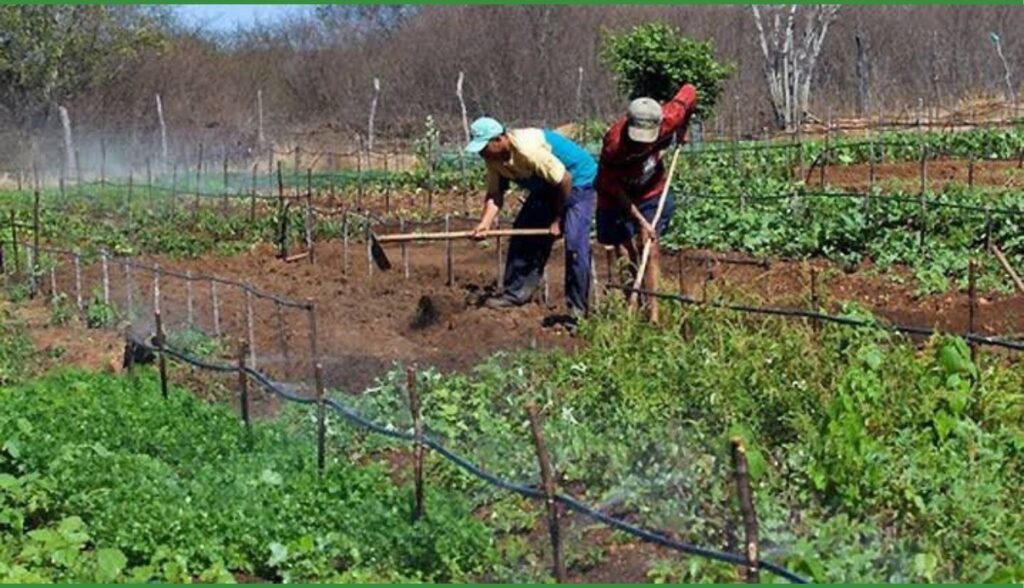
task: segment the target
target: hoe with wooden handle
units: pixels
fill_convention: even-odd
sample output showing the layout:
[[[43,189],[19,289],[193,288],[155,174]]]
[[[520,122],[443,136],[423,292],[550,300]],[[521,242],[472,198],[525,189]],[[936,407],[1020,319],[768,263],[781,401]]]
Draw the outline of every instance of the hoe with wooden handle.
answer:
[[[380,235],[370,234],[371,244],[371,255],[375,263],[380,269],[385,271],[391,268],[392,266],[381,244],[386,243],[396,243],[420,241],[441,241],[470,238],[474,231],[453,231],[451,232],[427,232]],[[481,237],[518,236],[552,236],[550,229],[497,229],[483,232]]]
[[[653,244],[653,239],[647,239],[644,244],[644,247],[629,300],[631,312],[638,300],[638,291],[641,286],[647,267],[650,255],[651,248]],[[673,151],[671,162],[664,187],[660,196],[657,208],[651,224],[657,232],[657,227],[661,216],[677,163],[680,148],[677,144]]]

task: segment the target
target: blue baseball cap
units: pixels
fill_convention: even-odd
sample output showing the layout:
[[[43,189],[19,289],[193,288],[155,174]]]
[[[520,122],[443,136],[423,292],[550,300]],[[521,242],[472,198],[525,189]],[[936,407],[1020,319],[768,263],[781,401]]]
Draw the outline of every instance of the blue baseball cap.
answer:
[[[473,122],[470,127],[470,133],[471,139],[464,151],[471,153],[479,153],[491,139],[499,136],[504,133],[504,127],[495,119],[488,117],[480,117]]]

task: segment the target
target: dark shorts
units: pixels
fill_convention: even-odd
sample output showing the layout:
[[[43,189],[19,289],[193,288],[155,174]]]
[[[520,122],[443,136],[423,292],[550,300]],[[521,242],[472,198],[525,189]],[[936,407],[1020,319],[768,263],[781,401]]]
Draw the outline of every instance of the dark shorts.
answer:
[[[603,245],[616,245],[624,243],[639,234],[639,228],[633,218],[627,213],[623,213],[614,209],[598,209],[596,215],[597,241]],[[667,231],[675,210],[675,201],[671,192],[666,195],[664,207],[656,229],[659,236],[663,236]],[[652,221],[657,210],[659,198],[652,198],[637,205],[638,208],[648,222]]]

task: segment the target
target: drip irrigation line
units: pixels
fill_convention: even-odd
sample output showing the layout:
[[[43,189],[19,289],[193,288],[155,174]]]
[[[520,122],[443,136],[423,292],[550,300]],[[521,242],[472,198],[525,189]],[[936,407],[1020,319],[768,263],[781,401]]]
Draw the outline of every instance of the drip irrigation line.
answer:
[[[204,369],[224,373],[237,373],[239,369],[237,366],[226,364],[218,364],[206,361],[169,347],[165,346],[163,352],[187,364]]]
[[[744,565],[748,563],[745,556],[702,547],[692,544],[675,540],[658,533],[639,527],[596,510],[571,497],[561,494],[555,494],[555,500],[563,504],[571,510],[590,518],[604,523],[626,533],[655,544],[685,553],[736,565]],[[758,567],[772,572],[792,582],[802,584],[809,583],[806,579],[778,565],[759,560]]]
[[[883,193],[878,194],[855,192],[795,192],[790,194],[765,195],[753,196],[729,195],[704,195],[692,193],[680,193],[679,198],[699,200],[714,200],[735,201],[742,198],[747,202],[790,200],[805,198],[837,198],[865,199],[896,202],[921,206],[922,198],[903,194]],[[927,198],[923,200],[926,206],[936,208],[949,208],[977,212],[1012,216],[1017,215],[1024,215],[1024,205],[1019,209],[996,207],[987,207],[969,204],[961,204],[939,200],[932,198]]]
[[[505,480],[474,465],[467,459],[453,452],[430,436],[423,437],[423,443],[451,462],[474,476],[500,488],[519,494],[525,497],[537,499],[545,497],[544,492],[537,488]]]
[[[340,403],[333,399],[326,399],[326,404],[343,417],[348,420],[364,428],[387,437],[404,441],[414,441],[414,436],[410,434],[383,426],[376,423],[349,409]]]
[[[744,556],[703,547],[671,539],[663,535],[608,515],[567,495],[557,493],[553,498],[573,511],[608,525],[642,540],[684,553],[741,566],[747,562]],[[467,459],[449,449],[431,436],[423,436],[423,444],[463,470],[493,486],[533,499],[543,499],[546,493],[535,487],[509,481],[479,468]],[[275,394],[289,401],[308,405],[317,403],[316,398],[307,398],[289,392],[279,383],[252,368],[208,362],[183,352],[164,346],[162,352],[189,365],[223,373],[236,373],[240,370]],[[408,442],[416,442],[414,435],[380,425],[350,409],[333,399],[326,399],[326,405],[346,419],[370,431],[390,438]],[[806,583],[805,579],[782,567],[769,562],[759,561],[758,566],[793,582]],[[133,337],[128,337],[134,344],[151,351],[160,352],[160,348]]]
[[[923,336],[939,334],[958,337],[970,342],[1024,352],[1024,341],[1014,341],[995,336],[988,336],[971,333],[962,333],[946,332],[923,327],[884,323],[805,310],[735,304],[712,301],[701,301],[685,295],[653,291],[629,286],[616,286],[628,294],[632,292],[661,299],[672,300],[680,303],[755,314],[812,319],[850,326],[875,328],[892,332]]]
[[[301,396],[288,391],[281,387],[279,383],[273,381],[268,377],[261,373],[249,367],[245,367],[244,370],[247,375],[251,377],[267,389],[286,400],[300,404],[307,405],[315,404],[318,399]]]
[[[762,143],[748,144],[737,143],[730,140],[707,142],[700,146],[689,149],[683,152],[692,157],[727,155],[735,153],[753,153],[802,149],[822,153],[845,149],[865,148],[876,152],[880,149],[891,148],[918,148],[922,145],[919,137],[902,138],[845,140],[840,136],[841,142],[825,147],[823,138],[813,138],[797,143],[787,139],[766,144]],[[933,158],[939,155],[959,155],[951,148],[942,149],[933,145],[926,145]],[[958,135],[959,132],[932,132],[927,137],[946,137]],[[1010,161],[1015,158],[986,158],[989,161]],[[917,128],[917,125],[910,124],[910,128]]]

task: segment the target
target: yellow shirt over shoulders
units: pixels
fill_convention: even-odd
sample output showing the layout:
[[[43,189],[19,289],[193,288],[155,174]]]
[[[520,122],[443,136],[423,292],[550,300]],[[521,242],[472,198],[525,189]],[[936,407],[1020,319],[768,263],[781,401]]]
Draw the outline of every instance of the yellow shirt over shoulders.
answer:
[[[566,172],[566,167],[554,154],[541,129],[527,128],[507,131],[510,140],[511,152],[509,160],[505,162],[486,161],[487,190],[489,194],[503,193],[508,187],[509,181],[523,181],[536,177],[552,185],[561,184]]]

